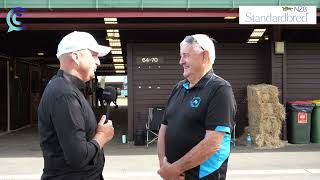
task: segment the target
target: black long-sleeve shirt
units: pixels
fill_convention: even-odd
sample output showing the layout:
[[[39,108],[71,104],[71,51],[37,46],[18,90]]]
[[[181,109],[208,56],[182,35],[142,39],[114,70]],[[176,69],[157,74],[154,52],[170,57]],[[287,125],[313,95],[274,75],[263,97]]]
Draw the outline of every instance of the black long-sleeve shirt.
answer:
[[[38,123],[40,138],[40,145],[43,153],[44,161],[44,166],[42,180],[60,180],[64,179],[71,180],[79,180],[83,179],[88,180],[94,180],[103,179],[102,174],[104,163],[104,154],[102,150],[100,150],[98,143],[93,139],[97,123],[94,113],[91,107],[85,98],[82,92],[85,86],[84,82],[73,76],[64,72],[63,70],[59,70],[55,76],[50,80],[46,87],[39,105],[38,112]]]

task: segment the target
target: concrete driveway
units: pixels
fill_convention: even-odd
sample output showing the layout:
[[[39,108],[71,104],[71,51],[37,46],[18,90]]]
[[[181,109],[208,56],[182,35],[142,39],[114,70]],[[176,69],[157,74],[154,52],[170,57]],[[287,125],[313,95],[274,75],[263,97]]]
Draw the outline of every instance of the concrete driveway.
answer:
[[[320,145],[314,144],[306,145],[289,145],[284,148],[273,150],[258,150],[252,147],[238,146],[232,149],[232,153],[229,160],[229,167],[227,179],[232,180],[281,180],[285,179],[296,180],[315,180],[320,179]],[[43,166],[43,161],[38,139],[37,133],[35,128],[30,128],[0,136],[0,180],[31,180],[40,179]],[[154,144],[147,149],[145,146],[135,146],[132,144],[120,144],[121,138],[116,136],[112,142],[105,147],[106,163],[105,168],[103,173],[106,180],[155,180],[162,179],[157,175],[158,163],[156,152],[156,145]]]

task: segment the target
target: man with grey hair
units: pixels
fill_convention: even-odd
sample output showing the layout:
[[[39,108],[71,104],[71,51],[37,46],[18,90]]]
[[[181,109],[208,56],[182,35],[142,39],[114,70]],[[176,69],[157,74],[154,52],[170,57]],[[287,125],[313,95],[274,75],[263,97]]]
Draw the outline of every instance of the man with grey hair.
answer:
[[[209,180],[224,180],[226,177],[228,158],[230,153],[231,133],[234,121],[236,110],[236,104],[232,88],[229,82],[214,74],[212,67],[215,60],[215,49],[213,41],[207,35],[201,34],[187,36],[180,44],[180,64],[183,68],[183,75],[186,79],[179,82],[172,91],[168,101],[163,121],[159,131],[158,148],[158,153],[160,168],[158,172],[163,179],[168,180],[175,180],[179,179],[192,180],[198,179]]]
[[[100,64],[99,57],[107,55],[112,48],[99,45],[92,35],[88,33],[75,31],[65,36],[58,45],[57,56],[60,63],[60,68],[55,76],[50,80],[45,89],[38,108],[38,122],[41,149],[43,153],[44,163],[43,173],[41,179],[46,180],[103,180],[102,173],[104,166],[105,158],[104,160],[103,146],[113,138],[114,130],[111,120],[106,120],[105,114],[100,120],[98,124],[94,113],[83,94],[85,87],[85,83],[94,77],[95,70]]]

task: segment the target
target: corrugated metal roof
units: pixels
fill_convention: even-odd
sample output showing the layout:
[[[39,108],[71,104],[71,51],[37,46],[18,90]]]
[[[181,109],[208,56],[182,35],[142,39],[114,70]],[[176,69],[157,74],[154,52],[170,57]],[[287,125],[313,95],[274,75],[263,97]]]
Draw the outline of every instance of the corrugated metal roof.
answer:
[[[85,0],[87,1],[79,0],[19,0],[4,0],[0,2],[0,8],[24,7],[25,8],[50,8],[48,9],[75,8],[97,9],[106,8],[128,8],[141,9],[156,8],[191,9],[202,8],[211,9],[228,9],[237,8],[241,5],[293,5],[311,5],[316,6],[320,9],[320,0],[306,0],[301,3],[301,0],[243,0],[183,0],[116,0]]]

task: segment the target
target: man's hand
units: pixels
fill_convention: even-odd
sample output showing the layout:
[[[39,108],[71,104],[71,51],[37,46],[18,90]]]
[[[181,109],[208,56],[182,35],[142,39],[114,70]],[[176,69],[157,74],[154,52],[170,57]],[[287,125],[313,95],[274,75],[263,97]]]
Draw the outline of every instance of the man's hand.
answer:
[[[114,135],[114,129],[112,123],[112,122],[110,119],[105,125],[106,117],[107,116],[103,115],[98,124],[96,130],[96,134],[93,139],[97,141],[100,146],[100,149],[102,149],[104,145],[112,139]]]
[[[168,162],[167,163],[167,159],[165,156],[164,159],[162,161],[161,165],[162,167],[158,170],[158,174],[165,180],[177,180],[184,179],[183,175],[182,177],[181,174],[181,173],[178,168],[174,166]]]
[[[160,129],[158,135],[157,150],[159,162],[160,170],[162,167],[163,163],[162,163],[165,156],[165,135],[167,126],[163,124],[161,124]]]

